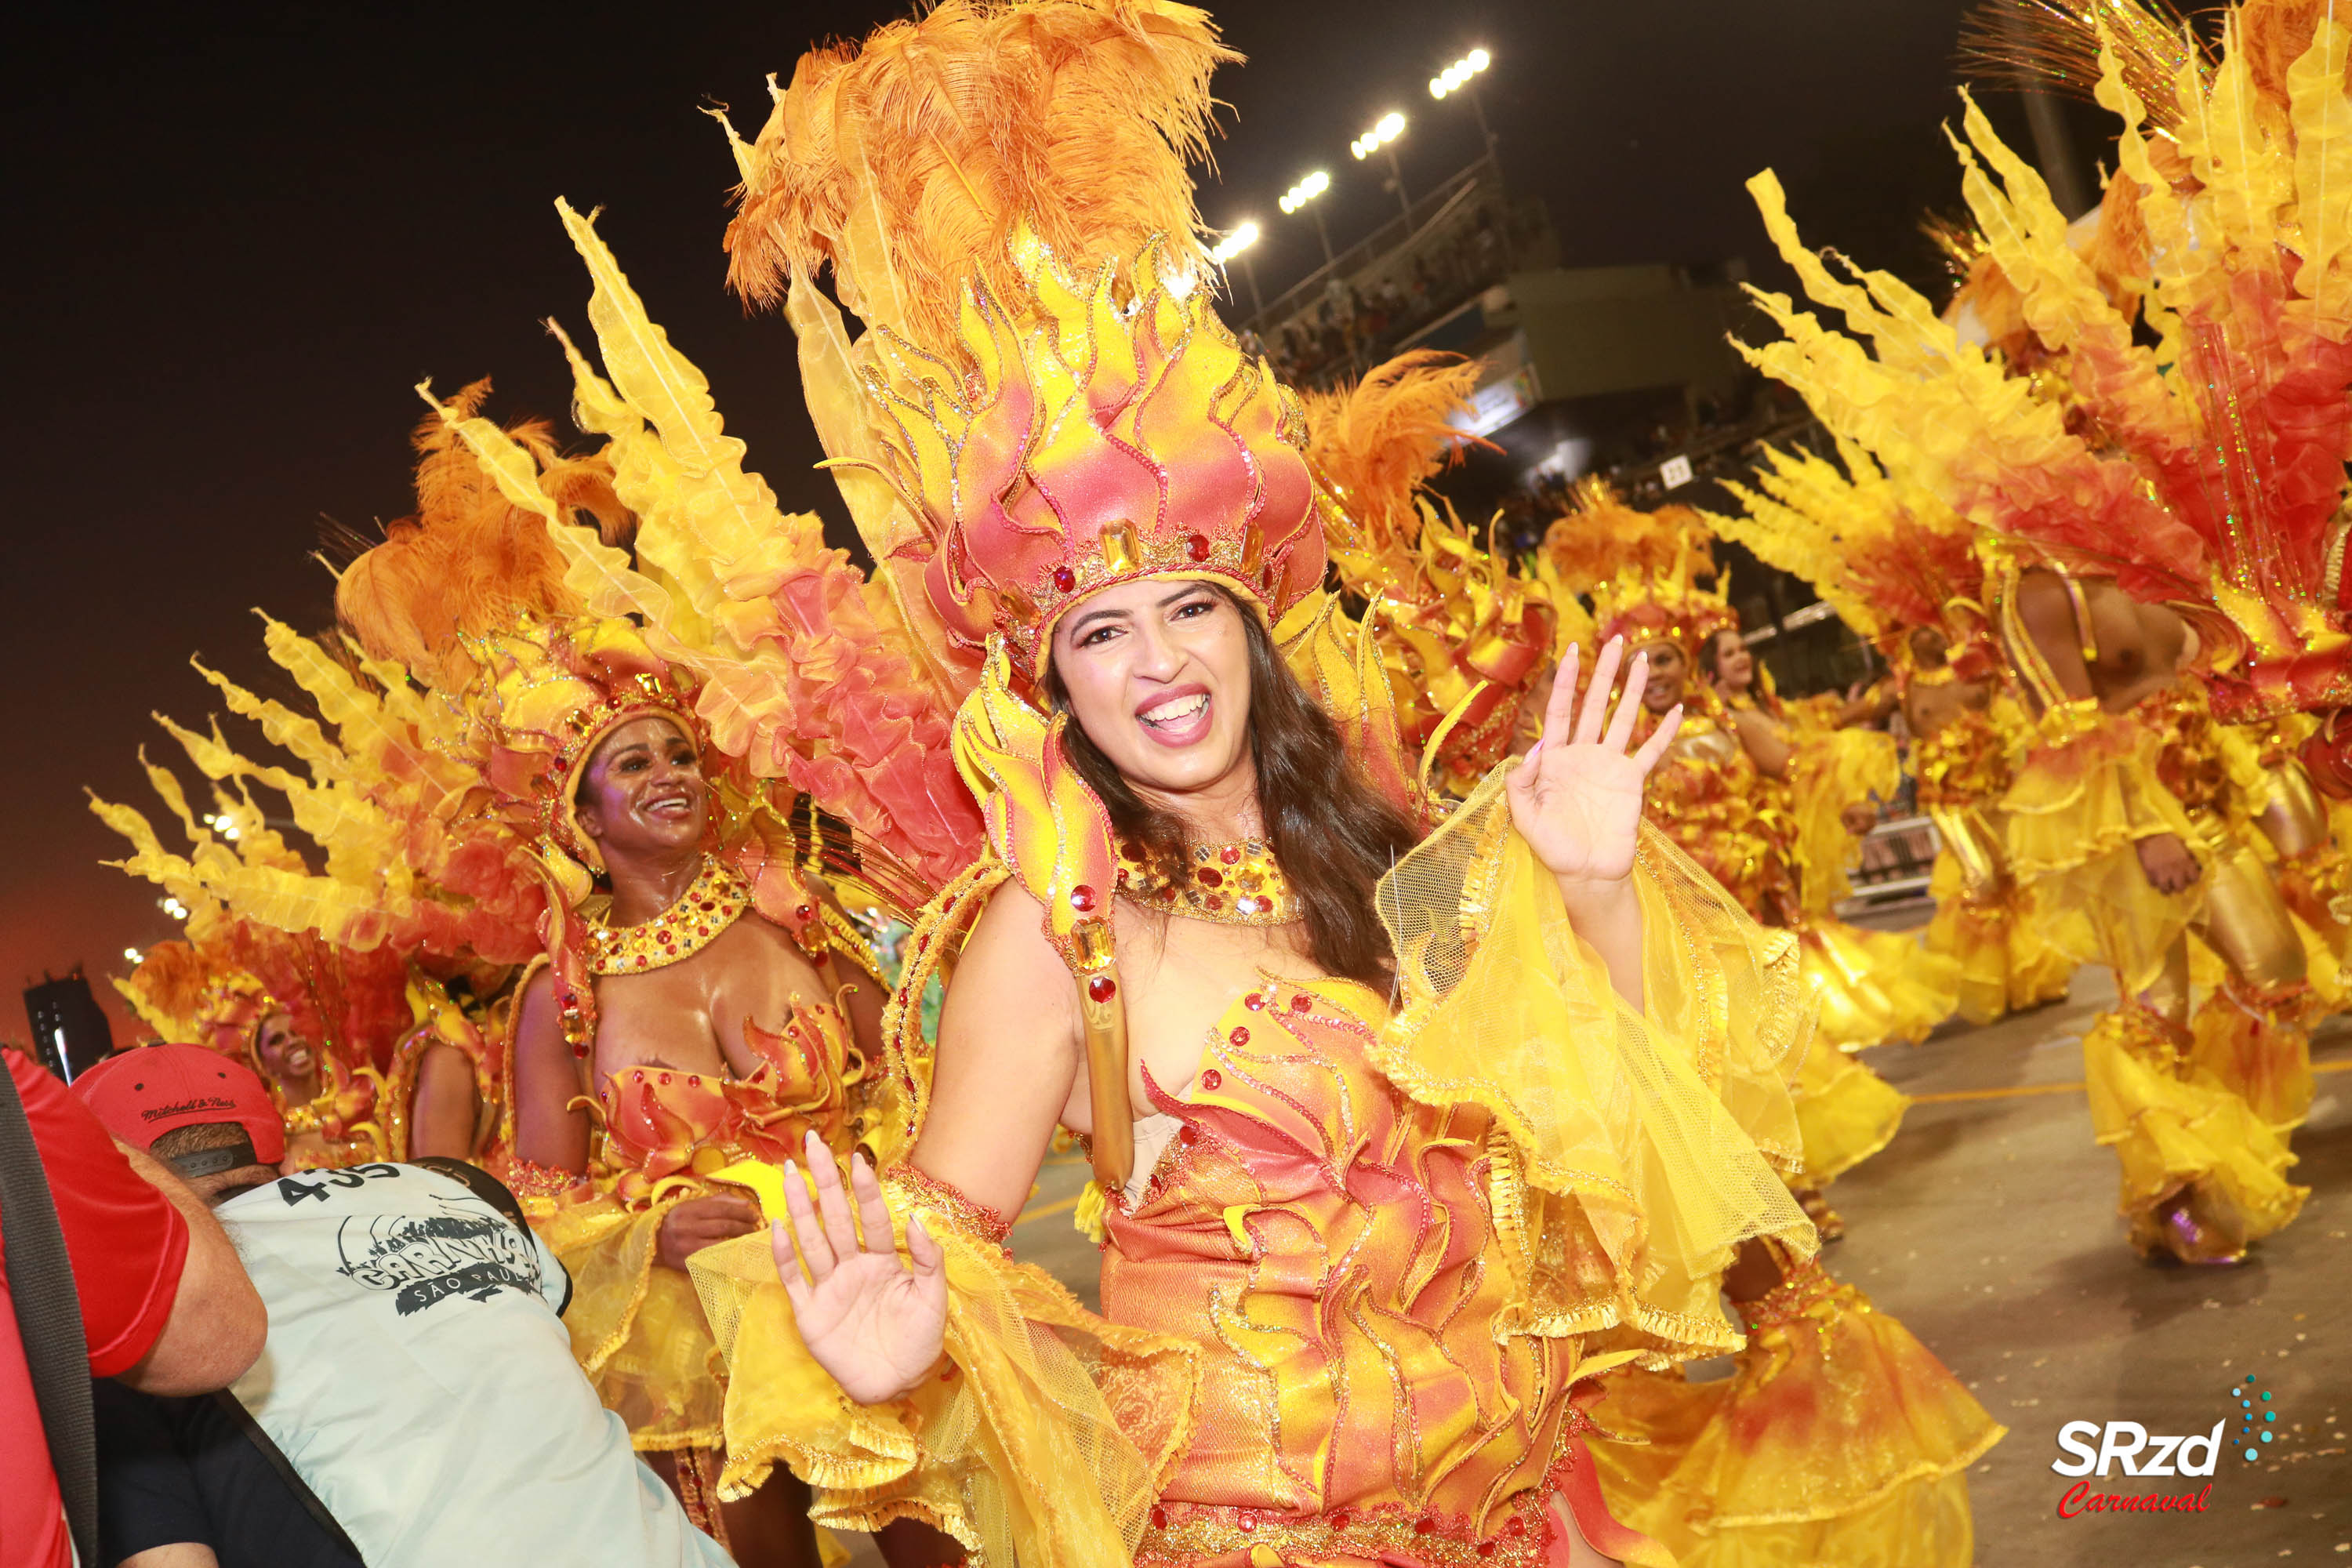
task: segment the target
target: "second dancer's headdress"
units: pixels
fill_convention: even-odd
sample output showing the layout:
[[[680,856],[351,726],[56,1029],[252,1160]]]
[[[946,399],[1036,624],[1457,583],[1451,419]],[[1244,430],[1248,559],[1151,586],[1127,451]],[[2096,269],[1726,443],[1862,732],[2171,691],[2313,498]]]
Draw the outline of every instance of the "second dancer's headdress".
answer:
[[[1605,481],[1595,478],[1578,484],[1570,510],[1549,526],[1539,557],[1539,570],[1556,584],[1556,597],[1581,592],[1591,597],[1595,631],[1601,638],[1624,637],[1629,653],[1646,642],[1672,642],[1694,663],[1717,631],[1738,629],[1738,619],[1720,584],[1705,523],[1696,510],[1675,504],[1646,512],[1629,506]]]

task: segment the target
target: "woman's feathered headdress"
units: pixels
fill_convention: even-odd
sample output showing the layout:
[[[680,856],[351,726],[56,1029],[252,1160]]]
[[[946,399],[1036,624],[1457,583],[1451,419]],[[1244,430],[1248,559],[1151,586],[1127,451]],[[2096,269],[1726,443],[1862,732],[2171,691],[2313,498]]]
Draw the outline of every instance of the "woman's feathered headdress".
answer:
[[[1627,505],[1605,480],[1595,477],[1580,481],[1573,493],[1571,510],[1550,524],[1538,557],[1538,570],[1553,588],[1555,600],[1580,593],[1590,597],[1595,634],[1602,639],[1623,637],[1630,650],[1650,641],[1674,642],[1693,661],[1716,631],[1738,628],[1738,620],[1721,586],[1700,587],[1701,578],[1712,583],[1719,575],[1709,547],[1710,535],[1699,512],[1677,504],[1643,511]]]

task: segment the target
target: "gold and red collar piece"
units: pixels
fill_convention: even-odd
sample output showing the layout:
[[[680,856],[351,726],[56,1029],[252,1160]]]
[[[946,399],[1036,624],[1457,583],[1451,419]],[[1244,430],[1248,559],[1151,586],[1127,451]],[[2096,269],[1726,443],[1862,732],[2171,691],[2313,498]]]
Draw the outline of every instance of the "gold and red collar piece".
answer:
[[[1293,923],[1304,919],[1304,910],[1294,895],[1268,845],[1259,839],[1245,839],[1231,843],[1194,847],[1175,876],[1164,876],[1146,862],[1142,847],[1130,842],[1120,846],[1118,872],[1119,892],[1143,907],[1179,917],[1228,924],[1271,926]]]
[[[654,919],[633,926],[615,928],[593,919],[587,923],[587,960],[592,974],[605,976],[644,973],[678,963],[707,946],[744,914],[751,902],[748,885],[714,858],[707,857],[695,880],[677,900]]]

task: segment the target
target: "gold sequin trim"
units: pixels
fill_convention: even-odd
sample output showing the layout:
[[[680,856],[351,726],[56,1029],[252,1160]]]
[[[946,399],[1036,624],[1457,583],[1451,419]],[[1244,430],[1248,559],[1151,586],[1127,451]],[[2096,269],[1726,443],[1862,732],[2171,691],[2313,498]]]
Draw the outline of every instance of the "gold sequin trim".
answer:
[[[884,1176],[885,1185],[904,1191],[913,1205],[937,1214],[959,1230],[990,1245],[1003,1247],[1009,1237],[1012,1223],[1002,1214],[968,1197],[956,1187],[913,1166],[903,1164],[892,1167]]]

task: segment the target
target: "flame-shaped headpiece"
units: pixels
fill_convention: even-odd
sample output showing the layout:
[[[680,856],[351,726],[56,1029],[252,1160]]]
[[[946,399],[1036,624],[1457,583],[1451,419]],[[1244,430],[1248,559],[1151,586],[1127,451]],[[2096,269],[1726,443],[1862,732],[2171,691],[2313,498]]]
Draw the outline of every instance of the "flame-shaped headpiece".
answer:
[[[881,327],[866,383],[880,436],[877,468],[923,525],[925,594],[952,639],[973,650],[1000,636],[1024,675],[1043,674],[1056,618],[1076,601],[1119,583],[1160,575],[1217,581],[1275,619],[1322,582],[1322,499],[1304,457],[1305,422],[1297,399],[1220,323],[1200,279],[1167,269],[1160,245],[1149,243],[1126,270],[1106,262],[1088,278],[1074,278],[1024,229],[1013,241],[1019,297],[1003,300],[978,280],[967,289],[953,363],[927,353]]]

